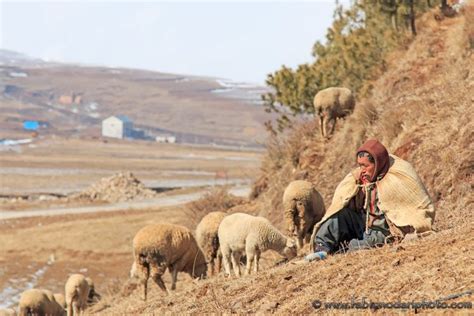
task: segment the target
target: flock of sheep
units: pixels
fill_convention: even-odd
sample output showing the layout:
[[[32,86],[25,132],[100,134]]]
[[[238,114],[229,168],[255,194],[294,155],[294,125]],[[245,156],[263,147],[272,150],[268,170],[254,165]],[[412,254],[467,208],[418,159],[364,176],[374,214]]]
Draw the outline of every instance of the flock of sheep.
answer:
[[[246,274],[250,274],[253,266],[253,272],[258,272],[261,253],[270,249],[278,252],[287,259],[294,258],[305,243],[309,243],[314,225],[322,219],[326,211],[322,197],[309,181],[298,180],[290,183],[284,192],[283,199],[284,211],[282,215],[286,222],[289,236],[284,235],[265,218],[241,213],[228,214],[221,212],[211,212],[204,217],[196,228],[195,235],[187,227],[163,223],[150,225],[143,228],[133,238],[133,254],[134,260],[130,273],[131,277],[139,278],[143,286],[143,299],[147,300],[147,284],[150,277],[163,291],[168,292],[161,276],[168,270],[172,277],[171,290],[175,290],[178,272],[186,272],[193,278],[206,278],[209,263],[212,275],[220,271],[223,263],[226,276],[230,276],[232,268],[237,277],[241,276],[240,265],[242,256],[246,257]],[[64,315],[73,316],[84,310],[87,304],[100,296],[96,293],[91,279],[79,274],[73,274],[68,280],[65,286],[65,295],[55,294],[48,290],[33,289],[25,291],[20,297],[19,315]],[[315,111],[320,116],[321,133],[324,138],[333,133],[336,119],[344,117],[354,109],[355,99],[349,89],[333,87],[320,91],[314,98]],[[329,132],[328,124],[332,124]]]
[[[53,315],[57,316],[66,315],[76,315],[85,310],[86,306],[96,301],[96,299],[100,299],[100,295],[95,291],[95,287],[92,279],[80,274],[73,274],[68,279],[65,285],[65,294],[59,293],[53,293],[52,291],[44,289],[31,289],[24,291],[21,295],[18,307],[18,312],[20,316],[33,315]],[[15,310],[0,310],[0,315],[16,315]]]
[[[321,196],[310,182],[302,180],[290,182],[283,195],[284,211],[282,215],[285,219],[288,229],[288,236],[284,235],[265,218],[242,213],[227,214],[223,212],[212,212],[204,216],[196,228],[195,235],[188,228],[178,225],[162,223],[149,225],[138,231],[133,240],[133,252],[134,260],[130,273],[131,277],[139,278],[143,286],[143,299],[147,300],[147,285],[150,277],[163,291],[169,292],[162,279],[163,275],[167,269],[171,273],[172,279],[171,290],[176,289],[177,272],[186,272],[193,278],[201,279],[207,277],[208,263],[212,274],[219,273],[223,264],[225,275],[230,276],[232,270],[238,278],[241,274],[240,265],[242,256],[246,256],[246,266],[245,273],[250,275],[252,270],[256,273],[259,269],[259,261],[261,254],[267,250],[274,250],[287,259],[296,257],[298,249],[303,247],[304,242],[308,242],[314,226],[325,214],[325,206]]]

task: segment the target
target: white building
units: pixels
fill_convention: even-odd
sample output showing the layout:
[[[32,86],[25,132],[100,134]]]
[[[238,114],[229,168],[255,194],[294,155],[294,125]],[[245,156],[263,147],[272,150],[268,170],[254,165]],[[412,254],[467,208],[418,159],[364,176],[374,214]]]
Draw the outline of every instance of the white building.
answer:
[[[102,121],[102,136],[106,137],[119,138],[121,139],[132,136],[133,127],[133,123],[128,117],[121,115],[113,116],[107,118]]]

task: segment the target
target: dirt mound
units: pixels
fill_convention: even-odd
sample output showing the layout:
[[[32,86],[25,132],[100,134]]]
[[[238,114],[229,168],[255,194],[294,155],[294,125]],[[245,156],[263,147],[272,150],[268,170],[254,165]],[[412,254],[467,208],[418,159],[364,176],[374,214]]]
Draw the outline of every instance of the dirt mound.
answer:
[[[130,172],[122,172],[110,177],[103,178],[82,192],[70,197],[74,199],[87,199],[93,201],[105,201],[113,203],[139,199],[152,198],[156,196],[156,193],[152,190],[148,189]]]

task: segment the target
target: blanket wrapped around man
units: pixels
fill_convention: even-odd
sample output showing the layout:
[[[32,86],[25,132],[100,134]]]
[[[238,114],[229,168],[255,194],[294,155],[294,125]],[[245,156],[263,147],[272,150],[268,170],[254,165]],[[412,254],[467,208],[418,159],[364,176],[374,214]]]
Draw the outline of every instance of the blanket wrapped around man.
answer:
[[[423,183],[410,163],[394,155],[390,155],[390,166],[388,171],[382,179],[376,182],[378,194],[378,206],[392,224],[399,228],[404,227],[411,227],[413,232],[420,233],[431,230],[435,215],[435,207]],[[335,191],[331,204],[327,210],[325,216],[315,225],[311,240],[313,241],[319,228],[327,219],[347,206],[351,199],[357,194],[361,187],[357,180],[359,179],[359,169],[357,168],[352,171],[340,182]]]

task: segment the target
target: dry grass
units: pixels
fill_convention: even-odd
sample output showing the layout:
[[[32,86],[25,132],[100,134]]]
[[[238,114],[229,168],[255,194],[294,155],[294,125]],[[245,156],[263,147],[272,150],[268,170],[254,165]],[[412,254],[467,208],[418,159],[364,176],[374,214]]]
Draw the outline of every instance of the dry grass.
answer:
[[[222,275],[196,283],[191,282],[181,283],[176,292],[166,296],[154,288],[147,303],[140,300],[138,290],[130,295],[108,303],[111,307],[101,311],[110,314],[122,313],[133,314],[156,313],[250,313],[306,314],[316,312],[311,305],[312,301],[318,299],[324,302],[349,302],[353,299],[359,303],[364,297],[367,302],[389,302],[432,301],[451,295],[471,290],[474,261],[473,254],[468,250],[474,241],[474,237],[472,224],[448,230],[416,242],[331,257],[324,261],[301,265],[295,264],[271,268],[256,275],[245,276],[239,279],[225,279]],[[468,296],[446,301],[449,303],[470,301]],[[431,314],[437,310],[418,310],[418,312]],[[381,310],[374,314],[385,315],[389,310]],[[358,312],[365,315],[369,310],[363,310]],[[352,308],[351,314],[358,311]],[[403,312],[399,309],[392,312]],[[449,308],[448,313],[454,312]]]
[[[225,186],[221,187],[215,187],[211,189],[206,193],[198,200],[195,201],[188,204],[186,211],[188,215],[188,222],[192,227],[196,227],[203,217],[209,213],[218,211],[225,212],[234,207],[245,203],[245,199],[238,197],[228,193],[228,187]]]

